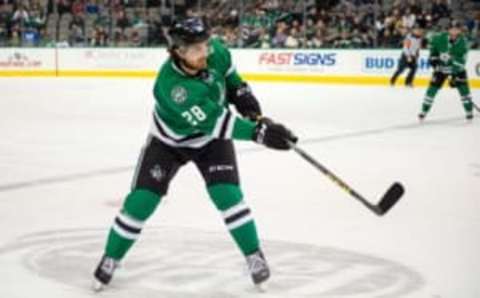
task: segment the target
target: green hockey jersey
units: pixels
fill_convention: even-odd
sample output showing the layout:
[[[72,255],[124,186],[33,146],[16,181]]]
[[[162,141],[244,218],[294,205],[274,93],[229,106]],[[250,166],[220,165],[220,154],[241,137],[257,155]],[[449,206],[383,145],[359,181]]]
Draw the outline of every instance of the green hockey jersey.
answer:
[[[467,59],[468,47],[468,43],[463,35],[459,35],[454,42],[450,42],[449,38],[449,34],[447,32],[444,32],[433,35],[430,41],[430,54],[433,59],[438,59],[439,63],[439,67],[447,72],[457,73],[465,70],[465,66]]]
[[[197,148],[204,146],[213,139],[238,139],[251,140],[254,131],[255,123],[239,117],[232,113],[228,108],[228,102],[226,98],[226,91],[239,86],[242,82],[233,64],[229,50],[218,39],[210,39],[209,44],[209,51],[207,61],[207,69],[194,76],[189,75],[182,71],[172,59],[168,59],[161,67],[154,86],[155,107],[153,123],[151,129],[152,134],[170,146]]]

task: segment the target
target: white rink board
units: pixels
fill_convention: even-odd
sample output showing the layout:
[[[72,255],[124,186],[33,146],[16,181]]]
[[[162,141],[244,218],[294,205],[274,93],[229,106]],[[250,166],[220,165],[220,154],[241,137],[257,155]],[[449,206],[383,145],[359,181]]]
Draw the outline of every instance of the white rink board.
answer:
[[[165,49],[126,49],[104,48],[100,49],[91,48],[87,49],[59,49],[59,71],[84,70],[124,70],[143,71],[147,70],[154,71],[158,69],[167,56]]]
[[[51,71],[57,69],[56,60],[56,54],[55,50],[51,49],[39,49],[17,48],[0,48],[0,71],[30,70],[37,71]]]
[[[336,50],[330,49],[308,50],[292,50],[276,49],[268,50],[246,49],[231,49],[232,54],[235,65],[241,74],[265,75],[277,75],[331,77],[345,77],[356,83],[352,77],[373,78],[390,76],[397,66],[401,50]],[[144,72],[146,76],[153,76],[168,56],[166,49],[162,48],[149,49],[133,48],[126,49],[104,48],[97,49],[93,48],[72,49],[68,48],[44,49],[2,48],[0,52],[0,72],[31,71],[49,71],[54,70],[61,74],[66,73],[73,75],[83,75],[87,72],[94,76],[96,71],[119,71],[118,76],[123,76],[125,71],[137,72]],[[469,77],[477,83],[480,77],[480,51],[469,51],[467,70]],[[423,50],[419,62],[418,76],[424,78],[429,76],[431,72],[427,63],[428,51]]]

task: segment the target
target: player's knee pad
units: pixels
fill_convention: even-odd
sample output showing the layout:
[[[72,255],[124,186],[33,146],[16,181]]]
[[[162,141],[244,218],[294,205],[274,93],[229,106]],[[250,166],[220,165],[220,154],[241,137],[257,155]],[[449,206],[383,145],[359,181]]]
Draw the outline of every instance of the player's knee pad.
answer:
[[[138,189],[132,191],[127,197],[124,202],[122,212],[133,218],[137,220],[143,221],[147,219],[154,211],[162,198],[159,195],[147,190]]]
[[[238,204],[242,201],[243,195],[239,186],[235,184],[216,184],[208,187],[208,192],[213,202],[217,208],[221,211],[226,210]]]

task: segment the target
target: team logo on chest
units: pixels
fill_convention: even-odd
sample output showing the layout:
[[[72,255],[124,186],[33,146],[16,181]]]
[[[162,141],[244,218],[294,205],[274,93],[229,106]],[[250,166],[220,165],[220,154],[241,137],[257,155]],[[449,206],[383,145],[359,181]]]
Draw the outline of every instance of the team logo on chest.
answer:
[[[153,168],[150,169],[150,174],[153,179],[157,181],[159,181],[161,180],[163,176],[163,172],[160,166],[161,165],[156,164]]]
[[[176,86],[172,89],[171,94],[171,98],[177,103],[179,104],[184,103],[187,97],[187,92],[185,88],[181,86]]]

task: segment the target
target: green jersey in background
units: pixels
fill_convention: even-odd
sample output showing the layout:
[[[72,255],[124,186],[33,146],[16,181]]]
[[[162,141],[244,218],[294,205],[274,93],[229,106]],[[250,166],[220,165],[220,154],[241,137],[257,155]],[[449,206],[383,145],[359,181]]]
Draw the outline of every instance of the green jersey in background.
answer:
[[[448,32],[441,32],[443,33],[434,34],[430,41],[430,53],[431,57],[437,57],[439,60],[439,67],[447,72],[458,73],[465,70],[466,60],[467,62],[468,44],[463,34],[458,36],[455,41],[451,42],[450,41]]]

